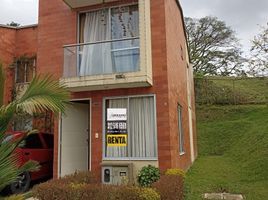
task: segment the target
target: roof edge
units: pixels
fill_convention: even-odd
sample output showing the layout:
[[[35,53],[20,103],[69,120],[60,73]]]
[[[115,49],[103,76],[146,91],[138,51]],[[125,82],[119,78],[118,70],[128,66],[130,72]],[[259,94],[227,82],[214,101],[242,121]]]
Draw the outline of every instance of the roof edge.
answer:
[[[21,26],[17,27],[7,25],[1,24],[0,23],[0,27],[3,28],[15,29],[16,30],[28,28],[33,28],[38,26],[38,24],[34,24]]]
[[[191,64],[190,51],[188,42],[187,35],[186,27],[184,17],[183,10],[179,0],[175,0],[180,11],[182,20],[183,24],[182,22],[183,26],[184,32],[187,48],[188,52],[189,57],[188,55],[189,59],[189,61]]]

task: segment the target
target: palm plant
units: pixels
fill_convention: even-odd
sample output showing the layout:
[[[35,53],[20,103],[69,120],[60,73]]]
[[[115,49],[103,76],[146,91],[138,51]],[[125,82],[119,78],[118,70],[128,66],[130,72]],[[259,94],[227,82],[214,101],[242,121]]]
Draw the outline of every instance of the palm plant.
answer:
[[[3,68],[0,62],[0,191],[8,185],[16,181],[19,176],[22,172],[29,171],[38,170],[38,163],[31,161],[27,162],[22,166],[17,166],[17,158],[14,151],[28,135],[33,133],[36,131],[29,131],[22,137],[13,141],[5,142],[6,136],[7,138],[6,132],[13,118],[16,113],[27,113],[32,114],[36,112],[41,112],[46,110],[50,110],[54,113],[64,112],[66,103],[68,102],[69,94],[63,85],[62,87],[58,82],[53,80],[50,76],[46,76],[42,78],[39,76],[34,77],[24,94],[19,98],[4,106],[3,100],[4,88],[5,77]]]

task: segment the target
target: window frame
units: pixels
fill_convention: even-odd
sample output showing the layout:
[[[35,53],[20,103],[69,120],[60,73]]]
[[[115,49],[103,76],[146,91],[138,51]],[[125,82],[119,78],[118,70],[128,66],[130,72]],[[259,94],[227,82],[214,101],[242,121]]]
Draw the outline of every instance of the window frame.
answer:
[[[132,40],[138,40],[140,44],[136,47],[117,48],[111,49],[111,54],[112,54],[123,51],[127,51],[138,50],[139,58],[139,62],[138,69],[133,71],[124,71],[120,72],[106,73],[108,74],[134,73],[142,71],[141,70],[141,46],[140,33],[141,35],[140,26],[140,17],[139,2],[132,2],[134,3],[129,3],[116,5],[112,6],[105,6],[101,8],[91,9],[77,12],[77,44],[81,45],[84,44],[99,44],[108,42],[111,43],[115,42],[118,40],[125,40],[123,39]],[[80,21],[81,15],[82,14],[84,14],[92,12],[100,11],[104,9],[108,9],[109,19],[108,19],[110,26],[112,22],[111,14],[112,16],[112,9],[117,8],[123,7],[127,7],[128,6],[137,6],[138,10],[137,10],[139,15],[138,20],[139,24],[138,29],[139,29],[138,34],[137,36],[117,39],[112,39],[112,25],[110,28],[110,39],[108,40],[97,41],[87,42],[80,42],[81,20]],[[79,48],[76,49],[77,53],[77,66],[79,66],[80,60],[80,55],[81,53]],[[102,74],[98,74],[94,75],[88,75],[91,76],[97,76],[104,75]],[[104,73],[105,76],[107,74],[105,73]]]
[[[137,5],[138,6],[139,18],[139,25],[140,23],[140,17],[139,2],[132,2],[134,3],[129,3],[117,5],[109,6],[105,6],[101,8],[89,9],[77,12],[77,26],[76,28],[77,32],[77,36],[76,41],[77,39],[77,44],[82,44],[84,43],[80,43],[80,15],[92,12],[99,11],[104,9],[108,9],[109,11],[109,23],[111,23],[111,10],[114,8],[129,6],[133,6]],[[139,31],[139,35],[136,37],[132,37],[135,38],[139,38],[140,40],[140,30]],[[110,39],[112,42],[111,35],[111,31],[110,34]],[[140,28],[140,24],[139,27]]]
[[[157,120],[156,113],[157,115],[156,104],[156,95],[154,94],[146,94],[144,95],[132,95],[118,96],[104,97],[103,99],[102,110],[103,108],[102,123],[103,123],[102,130],[102,160],[105,161],[115,160],[128,161],[128,160],[135,161],[144,161],[142,160],[149,161],[157,161],[158,159],[158,141],[157,124]],[[105,152],[106,146],[105,142],[106,134],[106,102],[107,100],[120,99],[128,99],[128,104],[131,97],[132,98],[141,98],[143,97],[151,97],[153,98],[154,106],[154,122],[156,138],[156,156],[154,157],[120,157],[122,158],[116,157],[106,157]],[[129,112],[127,112],[128,118],[129,120]],[[129,125],[127,128],[129,134]]]
[[[184,146],[185,142],[185,138],[183,124],[183,108],[178,102],[177,107],[177,111],[178,123],[177,121],[178,127],[178,147],[179,153],[180,155],[184,155],[185,154],[185,150]]]
[[[16,63],[15,70],[15,77],[14,75],[15,81],[14,79],[15,84],[29,84],[35,75],[36,73],[36,59],[37,61],[36,57],[33,57],[28,60],[32,60],[29,62],[30,61],[22,61],[18,60]],[[22,82],[17,82],[18,76],[18,66],[19,66],[18,62],[23,62],[24,68],[24,75],[23,77],[24,81]],[[32,79],[29,81],[27,81],[27,69],[28,71],[30,67],[30,63],[31,61],[32,63]]]

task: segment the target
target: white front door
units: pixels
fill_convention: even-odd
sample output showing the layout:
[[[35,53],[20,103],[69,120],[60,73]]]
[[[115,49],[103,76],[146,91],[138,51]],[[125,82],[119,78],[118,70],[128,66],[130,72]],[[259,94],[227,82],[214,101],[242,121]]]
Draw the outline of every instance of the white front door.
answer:
[[[89,127],[89,104],[82,102],[80,103],[76,102],[72,102],[72,105],[68,106],[66,110],[66,114],[62,116],[61,129],[61,147],[60,166],[59,164],[60,169],[59,173],[61,177],[65,175],[71,174],[77,171],[87,171],[89,168],[89,146],[89,131],[88,133]]]

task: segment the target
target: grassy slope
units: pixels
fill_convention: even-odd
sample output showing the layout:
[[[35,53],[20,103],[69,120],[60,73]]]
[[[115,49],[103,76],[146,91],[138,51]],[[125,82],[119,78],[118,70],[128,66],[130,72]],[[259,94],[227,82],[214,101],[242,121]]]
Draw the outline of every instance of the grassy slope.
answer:
[[[255,102],[267,102],[268,87],[268,78],[257,78],[239,79],[235,79],[235,81],[234,82],[229,80],[227,76],[225,79],[221,79],[220,81],[217,81],[217,79],[213,81],[216,85],[220,87],[227,86],[232,89],[233,89],[239,94],[243,96],[250,101]]]
[[[186,186],[187,200],[195,200],[202,199],[201,194],[207,192],[216,192],[223,191],[235,193],[240,193],[244,194],[247,200],[264,200],[268,199],[268,107],[265,105],[252,105],[250,106],[224,106],[200,107],[197,109],[199,153],[199,157],[194,165],[188,172],[186,180]]]
[[[199,86],[196,86],[197,93],[197,100],[201,101],[207,98],[210,99],[215,99],[215,97],[219,101],[225,102],[227,105],[228,97],[230,102],[235,99],[236,103],[259,103],[268,102],[268,77],[264,78],[245,78],[243,79],[227,77],[219,77],[216,76],[212,77],[207,77],[207,81],[202,79],[196,79],[197,82]]]

